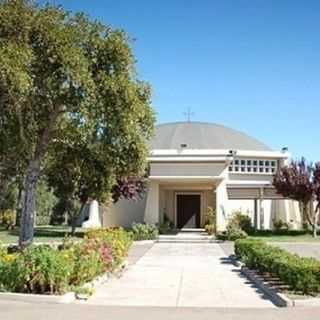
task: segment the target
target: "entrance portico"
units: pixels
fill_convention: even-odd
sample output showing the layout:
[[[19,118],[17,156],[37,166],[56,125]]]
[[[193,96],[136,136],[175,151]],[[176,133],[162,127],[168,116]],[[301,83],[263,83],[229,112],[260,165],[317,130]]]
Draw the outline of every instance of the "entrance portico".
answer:
[[[150,180],[145,213],[145,222],[156,224],[169,220],[175,228],[203,228],[206,222],[206,214],[209,206],[218,212],[220,208],[224,208],[223,204],[217,201],[217,191],[222,181],[221,177],[177,177],[173,178],[163,177],[158,177]]]

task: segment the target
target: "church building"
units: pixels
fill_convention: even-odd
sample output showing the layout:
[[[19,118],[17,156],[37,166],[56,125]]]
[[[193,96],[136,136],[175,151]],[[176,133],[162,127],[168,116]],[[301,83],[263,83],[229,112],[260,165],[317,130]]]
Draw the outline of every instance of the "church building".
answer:
[[[296,229],[301,227],[301,216],[298,203],[281,197],[276,192],[272,184],[273,177],[278,167],[283,165],[288,161],[289,155],[286,149],[279,151],[272,150],[263,143],[241,132],[214,123],[192,122],[178,122],[174,123],[159,124],[156,128],[154,137],[150,143],[148,187],[148,191],[143,198],[137,201],[121,200],[110,208],[103,216],[103,226],[120,226],[129,227],[134,222],[145,222],[159,225],[165,219],[170,220],[174,228],[204,228],[206,212],[210,206],[216,211],[217,230],[221,232],[225,229],[228,219],[234,212],[240,212],[248,215],[252,220],[253,225],[259,229],[272,229],[274,220],[280,220],[289,224],[290,228]]]

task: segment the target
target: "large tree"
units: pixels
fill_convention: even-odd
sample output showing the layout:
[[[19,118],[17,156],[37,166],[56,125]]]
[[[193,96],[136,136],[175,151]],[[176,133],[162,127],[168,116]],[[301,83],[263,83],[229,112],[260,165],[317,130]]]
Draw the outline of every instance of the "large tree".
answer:
[[[138,168],[132,167],[129,171],[127,163],[125,170],[120,165],[118,170],[110,171],[111,167],[115,169],[115,166],[105,165],[106,160],[104,155],[100,156],[100,152],[94,149],[95,144],[79,142],[79,139],[69,139],[57,140],[52,143],[47,161],[45,173],[48,178],[49,185],[53,188],[56,195],[64,205],[59,207],[68,214],[69,218],[75,223],[77,218],[77,212],[73,209],[81,205],[78,211],[79,214],[89,198],[94,198],[98,200],[102,206],[106,206],[121,199],[135,199],[146,191],[146,179],[140,176],[145,173]],[[63,140],[75,142],[67,144],[63,142]],[[135,159],[130,159],[130,164]],[[122,160],[128,162],[128,158]],[[73,232],[75,227],[73,223]]]
[[[18,151],[14,160],[18,163],[25,163],[25,175],[24,194],[19,245],[27,245],[32,243],[35,206],[35,191],[40,176],[50,161],[50,153],[59,154],[59,146],[73,150],[85,148],[89,157],[95,157],[102,175],[108,175],[102,184],[88,179],[98,192],[96,196],[103,198],[109,193],[116,178],[143,171],[147,152],[147,142],[152,132],[154,117],[150,104],[150,87],[137,79],[134,64],[135,60],[126,34],[122,31],[114,30],[100,23],[91,21],[82,14],[72,15],[61,8],[50,5],[40,6],[30,0],[0,0],[0,88],[1,94],[0,123],[5,125],[8,144],[13,143]]]
[[[288,165],[280,167],[275,175],[273,183],[278,193],[286,197],[297,201],[302,204],[303,216],[304,220],[308,222],[312,228],[314,237],[316,238],[317,232],[320,228],[319,221],[320,205],[320,163],[314,165],[308,162],[303,158],[298,161],[293,161]]]

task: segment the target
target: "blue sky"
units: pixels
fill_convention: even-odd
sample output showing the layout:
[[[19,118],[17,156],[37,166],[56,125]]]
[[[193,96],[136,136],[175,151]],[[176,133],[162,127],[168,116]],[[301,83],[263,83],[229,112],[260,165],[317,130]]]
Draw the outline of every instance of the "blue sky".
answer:
[[[153,105],[157,113],[158,123],[186,120],[183,113],[189,106],[194,113],[193,120],[215,122],[243,131],[278,150],[287,145],[294,157],[304,156],[313,161],[320,160],[320,131],[319,127],[320,107],[320,1],[274,0],[142,0],[55,0],[50,2],[63,5],[68,10],[86,12],[92,17],[112,26],[126,30],[134,40],[133,47],[137,60],[137,66],[139,77],[151,83],[153,90]]]

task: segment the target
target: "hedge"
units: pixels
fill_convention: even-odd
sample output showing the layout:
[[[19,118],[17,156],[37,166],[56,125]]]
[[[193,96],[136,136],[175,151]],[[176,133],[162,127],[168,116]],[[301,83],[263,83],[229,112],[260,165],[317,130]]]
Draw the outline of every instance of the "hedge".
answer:
[[[320,261],[312,258],[304,258],[281,249],[267,244],[261,240],[245,239],[240,239],[235,242],[235,253],[245,265],[249,268],[257,270],[261,272],[268,272],[278,277],[281,281],[289,286],[293,291],[311,295],[315,295],[320,293]]]

